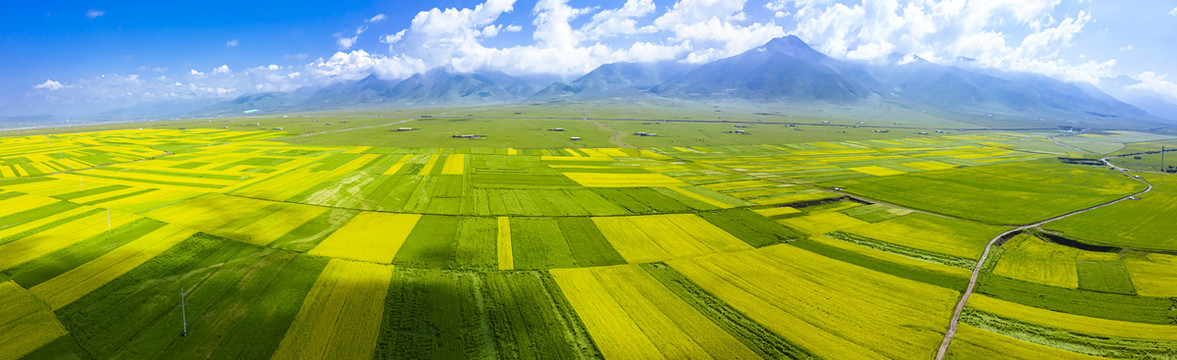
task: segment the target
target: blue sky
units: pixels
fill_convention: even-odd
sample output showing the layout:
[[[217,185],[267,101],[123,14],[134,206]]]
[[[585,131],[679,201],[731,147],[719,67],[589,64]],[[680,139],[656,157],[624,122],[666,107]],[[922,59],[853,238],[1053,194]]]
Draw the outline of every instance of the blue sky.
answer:
[[[794,33],[831,57],[880,63],[892,54],[917,55],[937,63],[957,64],[960,57],[976,59],[973,66],[1040,73],[1066,80],[1090,82],[1119,97],[1153,96],[1177,102],[1177,61],[1177,1],[1026,0],[950,1],[901,0],[857,1],[807,0],[636,0],[592,1],[566,0],[506,0],[415,2],[399,1],[305,1],[255,2],[214,0],[197,2],[97,1],[52,1],[11,3],[0,15],[0,116],[46,113],[65,115],[92,113],[142,102],[222,99],[263,91],[288,91],[304,86],[320,86],[374,74],[392,80],[437,67],[458,72],[497,70],[519,75],[544,73],[573,78],[607,62],[668,60],[699,63],[737,54],[778,36]]]

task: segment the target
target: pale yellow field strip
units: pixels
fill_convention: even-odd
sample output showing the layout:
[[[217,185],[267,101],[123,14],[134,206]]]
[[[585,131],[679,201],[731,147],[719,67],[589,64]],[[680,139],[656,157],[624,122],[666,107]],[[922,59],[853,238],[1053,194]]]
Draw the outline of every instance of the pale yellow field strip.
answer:
[[[441,171],[441,175],[459,175],[463,174],[465,166],[465,154],[451,154],[448,155]]]
[[[921,170],[930,171],[942,170],[951,169],[957,167],[954,165],[933,161],[924,161],[922,162],[918,162],[904,163],[900,164],[900,165]]]
[[[16,226],[0,230],[0,238],[11,236],[17,234],[48,224],[93,210],[94,208],[83,206],[49,216]]]
[[[410,154],[406,154],[387,170],[382,175],[393,175],[399,171],[406,163],[414,157]]]
[[[807,232],[814,235],[820,235],[835,231],[868,224],[870,223],[836,212],[828,212],[826,213],[819,213],[810,215],[779,220],[779,222],[790,227]]]
[[[545,155],[540,157],[542,161],[608,161],[610,162],[615,161],[612,157],[598,157],[572,156],[555,156]]]
[[[365,212],[353,217],[350,221],[311,250],[310,254],[388,264],[393,260],[397,252],[421,216],[420,214],[400,214],[373,212]]]
[[[240,180],[229,180],[202,178],[179,176],[149,174],[113,171],[101,168],[97,169],[91,169],[76,173],[83,176],[90,174],[105,176],[117,177],[124,181],[133,181],[146,180],[187,183],[197,183],[210,185],[225,186],[236,184]],[[146,184],[155,184],[147,181],[140,181]],[[178,185],[170,184],[169,185],[176,186],[189,187],[184,185]]]
[[[573,149],[567,148],[562,150],[566,153],[573,157],[585,157],[587,156],[583,155],[575,150]]]
[[[0,202],[0,207],[4,214],[13,214],[25,211],[56,203],[61,201],[53,198],[31,195],[23,195],[1,201]]]
[[[633,155],[629,153],[622,149],[616,148],[599,148],[598,151],[605,156],[614,157],[632,157]]]
[[[872,175],[879,176],[885,176],[894,175],[905,174],[905,172],[897,170],[887,168],[879,166],[867,166],[865,167],[860,167],[848,168],[851,170]]]
[[[508,148],[507,151],[507,155],[517,155],[518,153],[516,149],[512,148]]]
[[[358,154],[368,150],[372,148],[372,146],[357,146],[359,147],[354,147],[343,152],[344,153]]]
[[[74,198],[70,200],[72,202],[82,204],[92,201],[117,196],[123,195],[145,190],[151,187],[141,187],[134,186],[123,189],[117,190]]]
[[[551,269],[550,272],[569,302],[580,318],[604,357],[622,359],[664,359],[668,357],[662,353],[652,340],[590,271],[590,267],[580,269]]]
[[[17,177],[16,173],[10,168],[7,166],[0,166],[0,176],[4,177],[5,178],[12,178]]]
[[[702,187],[712,190],[718,191],[751,188],[768,187],[779,186],[782,184],[761,180],[748,180],[746,181],[736,181],[702,185]]]
[[[68,333],[57,319],[50,308],[45,305],[42,301],[13,281],[0,282],[0,316],[0,360],[12,360],[19,359],[41,347]]]
[[[961,323],[948,351],[948,358],[957,359],[975,359],[979,360],[1006,359],[1040,360],[1045,359],[1092,360],[1103,358],[1086,355],[1024,341],[1016,339]]]
[[[498,270],[513,270],[513,252],[511,238],[510,226],[508,217],[498,217],[497,238],[497,248]]]
[[[308,222],[329,210],[327,207],[288,204],[277,210],[254,222],[232,231],[232,233],[239,235],[235,238],[243,239],[247,242],[258,245],[266,245],[276,240],[291,231]]]
[[[667,188],[668,189],[692,198],[717,207],[723,209],[733,208],[733,206],[723,202],[702,195],[688,190],[682,187],[678,186],[672,186]]]
[[[0,270],[8,269],[64,248],[91,237],[103,234],[108,230],[107,212],[100,212],[20,239],[0,246]],[[110,227],[115,228],[139,218],[138,216],[116,211],[110,214]]]
[[[353,359],[370,358],[377,345],[387,292],[393,273],[393,266],[362,263],[333,259],[326,266],[307,295],[294,320],[271,359]]]
[[[52,309],[57,310],[71,303],[160,254],[196,233],[196,230],[182,226],[169,224],[115,249],[110,252],[49,280],[32,287],[30,291],[45,301]]]
[[[772,208],[752,210],[755,212],[763,216],[768,217],[778,216],[785,215],[801,213],[801,211],[795,208],[789,207],[776,207]]]
[[[437,161],[440,155],[438,154],[432,154],[424,166],[417,175],[429,175]]]
[[[1146,260],[1127,258],[1124,262],[1138,294],[1142,296],[1159,297],[1177,297],[1177,256],[1160,254],[1149,254]]]
[[[170,223],[183,224],[205,230],[214,230],[235,220],[261,210],[273,204],[275,202],[217,194],[214,193],[182,201],[147,212],[145,216]]]
[[[969,300],[968,306],[991,313],[1023,321],[1075,332],[1103,336],[1162,341],[1177,341],[1177,325],[1167,325],[1151,324],[1103,319],[1052,311],[1047,309],[1037,308],[993,298],[978,294],[974,294]]]
[[[671,214],[665,215],[607,217],[592,218],[607,240],[629,263],[643,263],[719,252],[751,249],[751,246],[694,214]]]
[[[637,265],[624,265],[612,267],[584,269],[593,273],[599,281],[629,315],[649,336],[666,356],[671,359],[707,358],[722,359],[758,359],[759,357],[731,335],[712,322],[656,280]]]
[[[656,173],[644,174],[618,174],[586,173],[566,172],[562,174],[585,187],[658,187],[689,186],[689,184],[677,179],[661,174]]]

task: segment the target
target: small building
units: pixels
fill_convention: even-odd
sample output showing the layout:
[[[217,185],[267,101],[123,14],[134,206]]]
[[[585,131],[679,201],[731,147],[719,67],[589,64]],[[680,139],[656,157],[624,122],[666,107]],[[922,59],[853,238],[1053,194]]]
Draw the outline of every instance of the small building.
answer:
[[[646,137],[647,136],[657,136],[657,134],[655,133],[639,132],[635,132],[634,135]]]
[[[566,131],[562,128],[550,128],[546,130],[552,132],[561,132]]]
[[[929,133],[927,132],[918,132],[918,135],[929,135]]]
[[[873,130],[873,132],[878,133],[887,133],[891,130],[881,129],[875,129],[877,130]]]
[[[185,130],[188,128],[184,127],[180,127],[179,130]]]
[[[431,115],[421,115],[418,117],[423,118],[432,118],[435,116]]]
[[[326,125],[333,125],[333,123],[329,122],[327,123],[324,124]]]
[[[570,140],[573,141],[580,141],[581,139],[581,138],[577,136],[570,137]]]
[[[410,131],[417,130],[411,127],[400,127],[393,131],[400,132],[406,131]]]
[[[228,129],[228,127],[226,126],[221,126],[220,129]]]
[[[487,136],[483,135],[465,134],[463,135],[452,135],[451,138],[470,139],[485,139],[486,137]]]
[[[283,128],[281,127],[273,127],[272,130],[283,130]]]
[[[252,124],[247,124],[247,126],[260,126],[260,123],[250,123]]]
[[[824,124],[828,124],[831,122],[827,121],[823,121],[822,123]]]

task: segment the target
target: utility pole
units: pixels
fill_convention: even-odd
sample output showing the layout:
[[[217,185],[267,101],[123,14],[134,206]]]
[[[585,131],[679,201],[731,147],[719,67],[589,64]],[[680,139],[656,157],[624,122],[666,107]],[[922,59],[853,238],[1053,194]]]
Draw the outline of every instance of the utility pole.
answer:
[[[184,298],[185,295],[182,287],[180,292],[182,304],[181,303],[182,312],[183,330],[182,337],[186,337],[187,335],[186,312]]]

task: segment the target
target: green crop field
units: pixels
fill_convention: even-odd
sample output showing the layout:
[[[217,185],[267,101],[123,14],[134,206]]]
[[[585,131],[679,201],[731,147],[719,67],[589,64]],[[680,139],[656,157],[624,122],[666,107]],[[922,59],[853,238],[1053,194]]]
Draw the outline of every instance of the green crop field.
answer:
[[[978,280],[947,353],[951,357],[1053,358],[1074,357],[1170,358],[1177,347],[1177,242],[1173,235],[1175,175],[1143,174],[1155,188],[1136,200],[1127,200],[1019,232],[995,243],[982,263],[987,244],[1002,232],[1132,195],[1148,186],[1112,169],[1059,162],[1075,150],[1052,144],[1046,131],[987,131],[903,109],[883,108],[880,114],[911,116],[910,121],[846,114],[828,119],[818,111],[790,113],[733,103],[652,105],[629,99],[611,108],[596,102],[410,109],[151,122],[12,132],[0,139],[0,359],[215,358],[449,359],[746,358],[797,359],[932,358],[943,340],[957,303],[979,264]],[[1066,137],[1066,143],[1100,153],[1150,148],[1166,136],[1125,132]],[[898,121],[909,128],[873,131]]]

